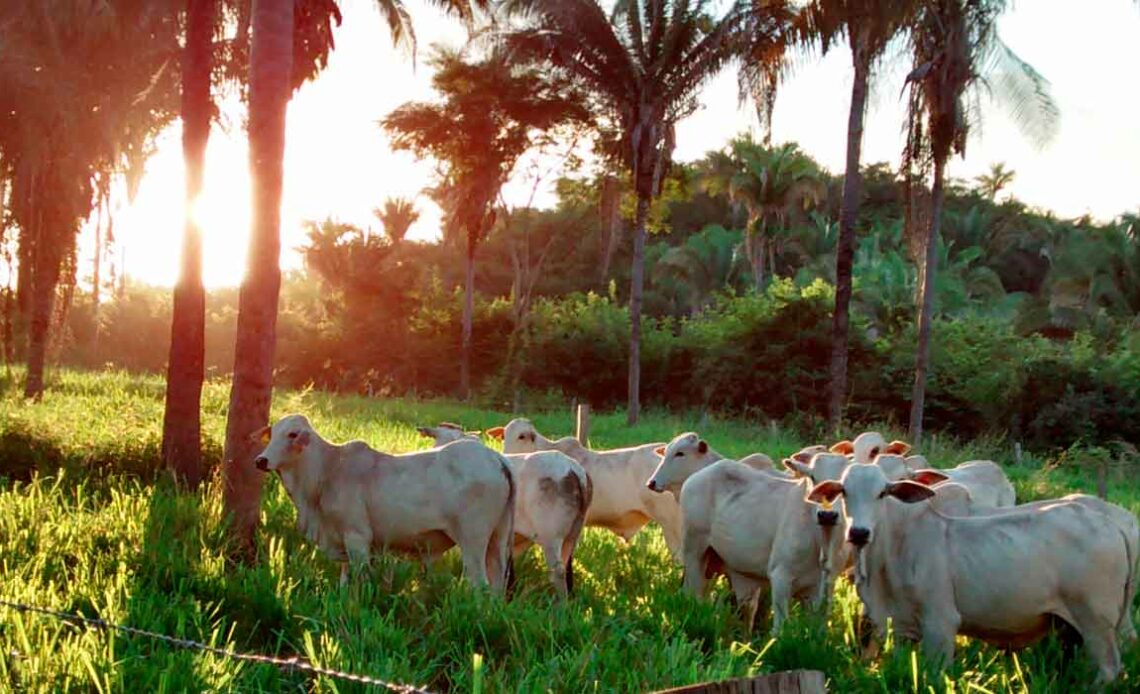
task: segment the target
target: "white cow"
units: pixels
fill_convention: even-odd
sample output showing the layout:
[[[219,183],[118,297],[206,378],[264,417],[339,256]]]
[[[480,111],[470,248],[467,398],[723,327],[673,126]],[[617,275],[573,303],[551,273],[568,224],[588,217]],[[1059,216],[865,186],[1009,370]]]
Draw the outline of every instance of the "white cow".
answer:
[[[514,473],[518,489],[515,511],[513,552],[517,557],[532,544],[537,544],[543,551],[551,583],[559,594],[565,595],[573,590],[573,553],[579,540],[593,491],[590,478],[581,466],[568,456],[557,451],[544,451],[528,454],[506,455]],[[466,432],[457,425],[445,422],[436,427],[418,427],[420,433],[433,439],[437,447],[464,438],[474,438],[475,432]]]
[[[1013,506],[1016,502],[1016,494],[1012,484],[999,465],[991,461],[982,460],[965,462],[954,468],[937,470],[929,467],[915,468],[911,457],[906,459],[901,455],[879,454],[874,461],[883,471],[887,478],[892,481],[907,479],[933,486],[941,479],[946,479],[969,488],[974,505],[979,508],[997,508]]]
[[[667,446],[657,448],[654,453],[660,457],[660,462],[646,483],[647,488],[655,492],[668,492],[678,499],[684,483],[692,474],[724,458],[696,433],[688,432],[675,437]],[[770,457],[762,453],[754,453],[738,461],[755,469],[783,476],[784,472],[775,470]]]
[[[1097,664],[1101,680],[1114,680],[1121,668],[1116,636],[1122,620],[1129,618],[1128,597],[1135,570],[1127,539],[1109,515],[1085,503],[1062,500],[974,517],[945,516],[929,504],[913,503],[935,495],[931,488],[909,480],[890,481],[877,465],[852,465],[838,481],[823,481],[812,490],[810,498],[821,501],[845,498],[849,540],[857,549],[856,588],[868,616],[882,637],[890,618],[898,635],[922,642],[928,657],[944,666],[952,661],[957,633],[1017,649],[1045,635],[1054,616],[1077,629]]]
[[[654,450],[664,444],[653,443],[635,447],[597,451],[588,449],[571,436],[552,441],[539,434],[529,419],[512,419],[505,427],[497,427],[487,430],[488,435],[502,440],[504,451],[509,454],[533,452],[543,450],[557,450],[571,457],[583,467],[592,480],[595,494],[587,512],[586,525],[607,528],[628,542],[651,519],[661,526],[666,544],[675,559],[680,557],[680,507],[673,496],[656,494],[646,488],[645,483],[657,466],[659,458]]]
[[[490,585],[495,592],[503,590],[509,569],[516,490],[514,476],[505,458],[475,441],[457,441],[437,449],[403,455],[379,453],[360,440],[336,446],[320,437],[305,416],[293,413],[254,435],[267,446],[254,460],[259,470],[276,471],[298,510],[298,529],[341,566],[341,583],[347,582],[348,562],[364,562],[372,552],[392,550],[430,560],[455,545],[460,546],[465,575],[474,585]]]
[[[820,520],[841,520],[840,514],[829,507],[821,508],[805,498],[815,482],[838,478],[849,462],[846,456],[825,453],[813,456],[809,465],[789,458],[784,464],[803,479],[787,479],[761,472],[735,461],[722,460],[694,473],[684,484],[680,494],[684,521],[684,581],[686,590],[696,596],[704,596],[709,578],[723,572],[729,579],[747,623],[751,626],[761,588],[770,584],[773,612],[772,633],[778,632],[788,614],[791,599],[809,599],[817,605],[828,600],[836,573],[846,564],[843,525],[821,529]]]

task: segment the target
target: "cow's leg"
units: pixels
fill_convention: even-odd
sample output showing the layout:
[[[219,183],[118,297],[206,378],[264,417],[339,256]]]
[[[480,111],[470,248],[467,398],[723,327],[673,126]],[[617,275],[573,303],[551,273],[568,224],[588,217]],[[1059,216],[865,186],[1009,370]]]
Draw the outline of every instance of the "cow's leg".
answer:
[[[697,598],[704,598],[707,590],[707,582],[706,573],[708,552],[713,551],[703,541],[699,541],[694,537],[688,537],[685,542],[684,559],[683,586],[686,592]]]
[[[733,589],[741,615],[749,632],[753,630],[756,613],[758,609],[759,597],[765,581],[730,570],[726,570],[725,572]]]
[[[920,630],[923,644],[923,652],[928,663],[939,669],[949,667],[953,663],[955,647],[955,639],[960,622],[960,618],[956,611],[943,606],[941,609],[929,609],[923,612]]]
[[[371,534],[363,532],[346,532],[343,538],[347,561],[342,564],[341,581],[343,586],[347,581],[348,565],[350,564],[354,567],[367,566],[371,545]]]
[[[564,598],[568,594],[567,571],[562,559],[562,545],[560,541],[547,539],[540,542],[548,571],[549,579],[558,594]]]
[[[1089,654],[1098,667],[1098,679],[1103,683],[1115,680],[1121,669],[1121,660],[1116,635],[1118,624],[1109,614],[1098,614],[1094,606],[1083,604],[1069,606],[1072,612],[1070,624],[1079,632]]]
[[[788,571],[781,567],[777,567],[769,576],[773,617],[771,628],[771,636],[777,636],[787,618],[793,593],[793,584],[792,577]]]

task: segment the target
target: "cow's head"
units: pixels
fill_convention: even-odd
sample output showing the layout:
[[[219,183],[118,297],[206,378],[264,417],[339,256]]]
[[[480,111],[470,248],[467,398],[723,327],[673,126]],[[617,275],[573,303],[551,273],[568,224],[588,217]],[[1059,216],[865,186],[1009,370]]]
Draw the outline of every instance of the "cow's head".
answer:
[[[457,424],[449,422],[442,422],[438,426],[432,427],[417,427],[417,432],[426,437],[433,439],[434,445],[438,447],[457,440],[466,439],[478,440],[480,431],[465,431],[464,428]]]
[[[675,496],[679,495],[683,483],[690,476],[719,458],[711,450],[706,441],[700,438],[697,433],[689,432],[677,436],[664,447],[658,447],[654,452],[662,458],[646,485],[649,489],[656,492],[672,492]]]
[[[896,481],[889,480],[878,465],[853,464],[847,467],[839,481],[831,480],[816,484],[809,494],[809,500],[821,503],[833,503],[842,496],[844,501],[844,512],[847,522],[847,540],[856,547],[862,547],[873,541],[873,534],[887,496],[891,496],[907,503],[914,503],[934,496],[935,492],[927,486],[910,480]]]
[[[806,478],[814,485],[830,480],[838,480],[851,463],[850,458],[843,454],[830,452],[816,453],[810,453],[805,449],[787,458],[783,462],[785,467],[797,478]],[[821,508],[817,510],[817,522],[823,526],[834,526],[838,522],[840,510],[833,509],[831,502],[827,501],[821,504]]]
[[[303,456],[313,440],[317,436],[310,422],[304,415],[293,414],[284,417],[271,427],[266,427],[254,434],[255,440],[264,445],[264,449],[254,460],[255,465],[262,471],[278,471],[290,468]]]
[[[519,454],[535,452],[539,450],[538,443],[540,439],[544,440],[529,420],[524,418],[517,418],[510,421],[505,427],[501,426],[486,430],[486,434],[503,442],[503,452],[509,454]]]
[[[910,449],[910,445],[905,442],[897,440],[887,443],[884,438],[879,432],[869,431],[858,435],[852,443],[848,453],[854,456],[855,462],[866,464],[874,462],[877,456],[884,454],[905,455]]]

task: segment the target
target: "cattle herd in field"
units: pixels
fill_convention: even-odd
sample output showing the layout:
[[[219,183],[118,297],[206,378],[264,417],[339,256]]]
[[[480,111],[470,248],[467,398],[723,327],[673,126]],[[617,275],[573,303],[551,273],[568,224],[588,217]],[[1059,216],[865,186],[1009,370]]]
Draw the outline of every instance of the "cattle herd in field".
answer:
[[[627,541],[651,520],[660,525],[669,550],[684,566],[684,590],[703,597],[710,577],[726,575],[750,626],[763,587],[770,588],[773,633],[779,632],[793,600],[827,605],[837,576],[848,573],[879,641],[890,619],[897,635],[921,642],[928,656],[943,665],[951,662],[958,633],[1015,649],[1041,638],[1055,618],[1063,620],[1080,634],[1104,681],[1115,680],[1121,668],[1119,644],[1136,638],[1131,616],[1140,528],[1132,512],[1085,494],[1016,505],[1014,489],[999,465],[989,461],[970,461],[948,470],[933,469],[906,444],[869,432],[831,446],[810,446],[784,460],[781,470],[762,452],[737,460],[725,459],[695,433],[683,433],[669,442],[595,452],[571,436],[549,441],[525,418],[484,432],[503,443],[504,455],[482,444],[477,433],[447,423],[418,429],[436,445],[415,453],[389,456],[357,441],[336,445],[323,440],[303,415],[289,415],[258,434],[266,446],[255,462],[260,469],[277,472],[297,509],[299,530],[342,566],[341,582],[346,581],[349,562],[364,562],[373,551],[393,550],[420,558],[426,564],[458,544],[468,580],[501,592],[509,581],[511,558],[534,543],[542,548],[554,589],[565,595],[573,588],[573,553],[584,525],[609,529]]]

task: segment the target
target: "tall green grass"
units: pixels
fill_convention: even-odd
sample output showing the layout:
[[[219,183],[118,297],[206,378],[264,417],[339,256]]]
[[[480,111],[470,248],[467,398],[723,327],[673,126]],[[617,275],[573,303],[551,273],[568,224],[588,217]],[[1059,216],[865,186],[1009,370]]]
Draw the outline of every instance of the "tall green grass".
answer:
[[[577,553],[577,594],[565,603],[554,598],[533,552],[520,563],[520,591],[511,603],[473,590],[463,581],[457,556],[449,555],[425,574],[416,563],[384,557],[342,589],[334,566],[296,533],[293,508],[276,478],[267,478],[257,565],[230,565],[216,479],[201,495],[178,494],[157,469],[163,391],[162,380],[115,373],[60,372],[40,404],[20,401],[13,377],[5,381],[0,405],[0,597],[91,616],[240,650],[306,658],[317,664],[450,692],[637,691],[784,669],[823,669],[834,692],[1069,692],[1086,690],[1095,673],[1081,650],[1068,655],[1057,637],[1014,655],[962,640],[952,669],[930,673],[910,645],[889,643],[878,660],[861,659],[855,591],[842,581],[830,615],[797,610],[779,638],[769,639],[765,621],[750,635],[729,605],[723,584],[706,603],[680,593],[680,569],[669,561],[659,530],[647,529],[626,546],[612,535],[589,529]],[[359,686],[180,650],[138,638],[83,630],[43,617],[0,608],[0,691],[359,691]],[[504,423],[509,415],[447,402],[336,397],[314,392],[278,393],[273,412],[304,411],[331,440],[358,438],[395,453],[424,446],[414,426],[448,419],[476,429]],[[695,417],[650,412],[641,426],[627,430],[620,414],[594,416],[590,438],[597,448],[664,440],[700,424]],[[701,432],[727,456],[762,450],[776,458],[803,444],[784,432],[742,421],[704,421]],[[1096,487],[1080,470],[1056,469],[1034,460],[1010,472],[1023,499],[1038,498]],[[924,452],[938,465],[982,456],[1009,462],[1002,441],[935,442]],[[208,383],[204,397],[206,451],[213,462],[220,458],[227,385]],[[570,411],[534,414],[536,425],[551,436],[571,433]],[[1136,511],[1140,496],[1126,480],[1111,481],[1110,498]],[[1140,651],[1125,652],[1126,672],[1116,690],[1134,691],[1140,671]]]

